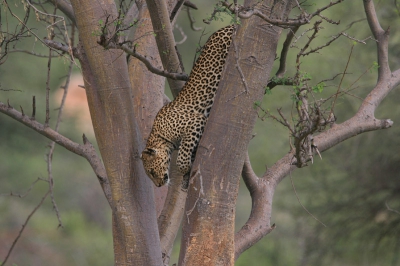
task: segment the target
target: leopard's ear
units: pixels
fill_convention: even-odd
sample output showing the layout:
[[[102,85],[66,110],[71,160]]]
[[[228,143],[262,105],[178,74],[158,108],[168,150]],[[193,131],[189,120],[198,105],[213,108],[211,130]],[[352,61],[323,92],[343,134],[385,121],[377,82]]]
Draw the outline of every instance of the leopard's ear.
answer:
[[[155,155],[156,155],[156,150],[149,148],[145,148],[142,153],[141,157],[142,159],[143,154],[152,156]]]

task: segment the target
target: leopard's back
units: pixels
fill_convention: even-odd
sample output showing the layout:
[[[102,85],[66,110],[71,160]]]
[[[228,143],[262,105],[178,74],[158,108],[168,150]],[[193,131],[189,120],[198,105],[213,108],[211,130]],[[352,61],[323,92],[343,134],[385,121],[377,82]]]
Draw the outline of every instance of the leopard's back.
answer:
[[[235,26],[231,25],[216,31],[208,40],[204,46],[201,53],[194,66],[189,77],[188,81],[174,101],[171,103],[183,106],[191,112],[197,112],[208,116],[212,107],[221,76],[232,39],[231,38]]]
[[[147,174],[158,187],[168,182],[168,176],[171,153],[173,149],[179,149],[177,165],[183,175],[188,175],[190,172],[191,165],[194,160],[198,144],[202,135],[207,120],[212,107],[231,42],[231,38],[235,27],[232,25],[221,29],[214,33],[208,40],[204,46],[201,53],[192,70],[188,80],[182,90],[174,100],[160,109],[155,119],[151,133],[147,141],[146,147],[141,156]]]

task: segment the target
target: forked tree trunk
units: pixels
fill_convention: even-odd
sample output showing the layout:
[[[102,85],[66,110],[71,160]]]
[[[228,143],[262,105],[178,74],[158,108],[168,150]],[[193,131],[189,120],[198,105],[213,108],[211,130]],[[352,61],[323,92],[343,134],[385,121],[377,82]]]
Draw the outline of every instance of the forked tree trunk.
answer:
[[[117,11],[114,1],[86,1],[73,0],[72,3],[75,13],[80,40],[85,54],[81,62],[83,71],[87,96],[97,142],[102,156],[109,180],[112,194],[113,232],[115,261],[115,265],[162,265],[159,237],[157,227],[157,220],[151,181],[145,175],[139,155],[143,145],[133,110],[131,89],[126,58],[122,51],[114,50],[106,50],[96,43],[99,37],[95,33],[99,31],[99,21],[105,22],[109,15],[109,22],[117,17]]]
[[[219,86],[219,91],[200,143],[192,170],[184,221],[179,265],[234,265],[234,232],[235,208],[240,176],[245,156],[257,116],[256,112],[253,107],[254,103],[262,99],[264,92],[274,60],[281,29],[273,26],[254,16],[247,20],[242,20],[230,50],[223,76]],[[274,18],[283,19],[287,17],[291,9],[291,1],[282,1],[266,0],[259,4],[255,1],[247,0],[244,5],[249,6],[257,4],[257,8],[270,15]]]

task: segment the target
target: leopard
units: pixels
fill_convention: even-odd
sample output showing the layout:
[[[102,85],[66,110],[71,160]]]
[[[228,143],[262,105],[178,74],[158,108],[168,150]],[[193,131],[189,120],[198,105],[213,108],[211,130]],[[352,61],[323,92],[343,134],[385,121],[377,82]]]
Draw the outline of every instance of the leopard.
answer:
[[[229,25],[217,31],[211,35],[204,45],[199,56],[194,65],[190,73],[187,81],[175,99],[161,108],[156,116],[149,136],[145,147],[140,156],[146,173],[156,186],[159,187],[169,183],[169,170],[171,159],[171,154],[173,150],[178,150],[178,155],[176,160],[176,164],[184,179],[188,180],[199,142],[201,138],[212,107],[232,40],[232,36],[234,31],[234,25]]]

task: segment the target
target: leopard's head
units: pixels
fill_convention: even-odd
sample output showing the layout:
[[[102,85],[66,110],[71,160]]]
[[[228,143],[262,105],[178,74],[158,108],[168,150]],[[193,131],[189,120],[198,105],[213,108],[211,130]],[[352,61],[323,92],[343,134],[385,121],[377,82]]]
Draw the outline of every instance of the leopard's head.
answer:
[[[140,157],[143,163],[146,173],[157,187],[160,187],[169,182],[169,174],[168,176],[169,168],[170,156],[169,152],[163,149],[149,148],[145,148],[142,153]]]

